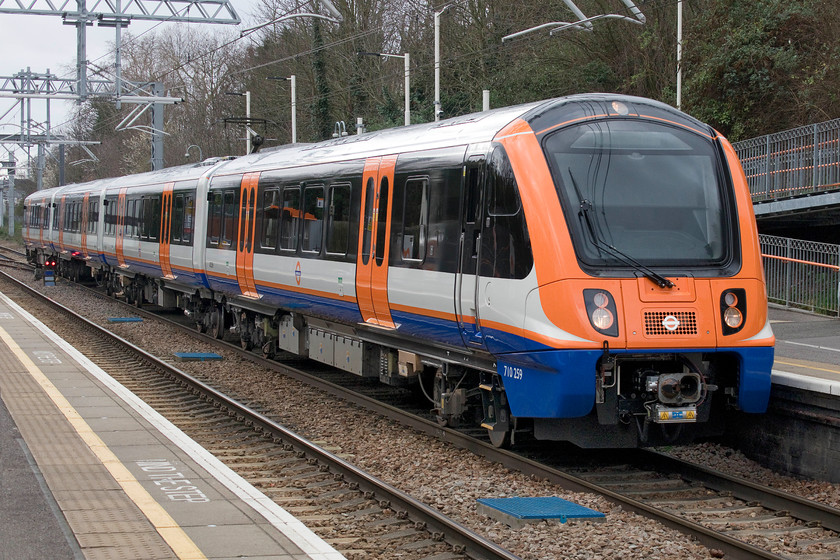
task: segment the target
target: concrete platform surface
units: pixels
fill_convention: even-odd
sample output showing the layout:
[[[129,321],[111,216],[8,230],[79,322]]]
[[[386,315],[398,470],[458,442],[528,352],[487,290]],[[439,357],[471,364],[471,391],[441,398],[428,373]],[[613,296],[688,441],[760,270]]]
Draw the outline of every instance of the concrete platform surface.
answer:
[[[286,511],[282,509],[12,301],[0,293],[0,543],[0,560],[133,558],[138,559],[209,559],[338,560],[344,557]]]

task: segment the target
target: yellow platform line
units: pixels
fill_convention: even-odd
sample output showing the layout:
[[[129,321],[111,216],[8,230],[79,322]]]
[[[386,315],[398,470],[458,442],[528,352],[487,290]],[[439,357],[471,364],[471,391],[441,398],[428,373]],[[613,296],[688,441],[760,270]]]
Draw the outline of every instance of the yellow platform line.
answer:
[[[146,490],[92,429],[75,409],[4,329],[0,326],[0,337],[11,350],[70,423],[76,432],[114,478],[126,494],[138,507],[178,557],[183,560],[207,560],[205,556],[192,540],[168,513]]]
[[[821,371],[840,375],[840,369],[829,369],[817,367],[803,363],[788,362],[781,360],[776,359],[774,363],[778,364],[785,365],[793,366],[817,371]]]

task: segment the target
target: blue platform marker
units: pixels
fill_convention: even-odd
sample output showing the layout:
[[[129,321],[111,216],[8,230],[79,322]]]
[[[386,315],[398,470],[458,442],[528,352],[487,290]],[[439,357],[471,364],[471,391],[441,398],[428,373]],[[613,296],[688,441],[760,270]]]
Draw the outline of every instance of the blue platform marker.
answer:
[[[492,498],[478,499],[478,512],[503,522],[515,528],[520,528],[527,523],[545,520],[558,520],[562,523],[572,520],[605,521],[605,514],[557,497],[532,497],[528,498],[516,497],[514,498]]]
[[[214,353],[188,352],[177,352],[173,354],[180,361],[201,361],[218,360],[222,360],[222,356],[218,354]]]
[[[111,323],[122,323],[137,322],[141,322],[144,320],[139,317],[115,317],[113,318],[108,318],[107,321]]]
[[[43,282],[44,286],[49,287],[55,287],[55,276],[53,270],[45,270],[43,273]]]

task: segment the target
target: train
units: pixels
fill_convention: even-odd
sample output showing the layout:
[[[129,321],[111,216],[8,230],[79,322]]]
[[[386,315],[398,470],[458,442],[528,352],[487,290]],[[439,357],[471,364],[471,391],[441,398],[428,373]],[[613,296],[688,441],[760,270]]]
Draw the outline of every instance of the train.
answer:
[[[497,447],[531,439],[570,442],[583,448],[627,448],[685,441],[723,433],[730,413],[764,413],[768,405],[775,339],[770,325],[757,229],[744,173],[731,144],[713,128],[665,104],[645,98],[608,94],[582,94],[485,111],[439,121],[336,138],[318,143],[286,145],[235,158],[211,158],[200,163],[37,191],[26,198],[23,231],[28,258],[40,270],[54,263],[58,273],[72,280],[93,279],[109,293],[132,302],[180,309],[199,330],[272,357],[290,353],[423,394],[440,425],[477,425]]]

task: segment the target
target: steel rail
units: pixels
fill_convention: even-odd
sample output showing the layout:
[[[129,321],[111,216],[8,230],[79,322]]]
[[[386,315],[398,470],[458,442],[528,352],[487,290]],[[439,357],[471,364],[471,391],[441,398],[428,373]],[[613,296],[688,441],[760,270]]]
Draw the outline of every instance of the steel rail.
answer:
[[[824,504],[803,498],[786,492],[732,476],[649,449],[639,450],[642,464],[652,465],[668,472],[676,472],[693,481],[701,482],[707,487],[717,491],[729,491],[733,496],[746,501],[756,501],[766,508],[787,512],[793,517],[803,521],[817,521],[824,528],[840,532],[840,510]]]
[[[569,491],[595,493],[628,510],[695,538],[704,546],[722,551],[730,560],[780,560],[784,558],[689,520],[621,494],[557,469],[550,467],[507,450],[497,448],[469,435],[406,412],[367,396],[349,390],[339,385],[306,373],[289,365],[265,358],[244,349],[237,345],[216,339],[176,321],[171,320],[144,309],[133,308],[134,312],[165,321],[209,343],[223,344],[229,349],[264,366],[275,370],[348,402],[357,405],[430,436],[527,475],[535,476],[549,481]],[[106,298],[99,292],[91,290],[96,296]]]
[[[237,345],[215,339],[183,324],[147,310],[131,307],[135,313],[165,321],[209,343],[221,344],[244,357],[351,403],[357,405],[444,442],[451,444],[519,472],[547,480],[569,491],[596,493],[625,509],[659,522],[668,527],[693,537],[708,548],[722,551],[728,558],[736,560],[780,560],[785,558],[684,518],[583,479],[504,449],[499,449],[462,432],[443,426],[367,396],[355,392],[331,382],[306,373],[287,364],[264,358]],[[753,499],[767,504],[780,503],[778,497],[772,503],[768,495],[777,491],[754,484],[751,494],[742,489],[736,490],[740,495],[752,495]],[[792,511],[802,511],[802,519],[823,521],[814,512],[830,508],[815,503],[813,510],[796,509],[792,503],[777,508]],[[698,470],[697,481],[711,480],[714,473],[708,470],[704,475]],[[730,476],[730,488],[743,481]],[[92,293],[99,297],[115,300],[91,289]],[[663,467],[667,470],[681,472],[678,468]],[[401,504],[398,495],[392,503]],[[691,470],[684,464],[680,468],[684,471]],[[798,498],[804,505],[810,501]],[[662,459],[661,464],[666,465],[666,459]],[[429,525],[435,527],[433,519]],[[715,489],[711,482],[708,487]]]
[[[425,524],[427,530],[438,532],[447,543],[460,548],[469,556],[484,560],[522,560],[515,555],[396,488],[362,470],[239,402],[108,330],[88,320],[84,317],[5,273],[0,271],[1,275],[41,301],[84,325],[88,329],[111,341],[143,359],[153,367],[187,385],[191,390],[217,402],[231,413],[239,416],[258,431],[271,435],[276,441],[290,444],[329,467],[332,472],[342,475],[345,481],[357,484],[360,490],[374,493],[383,507],[389,507]],[[233,349],[261,360],[265,360],[232,345]]]

